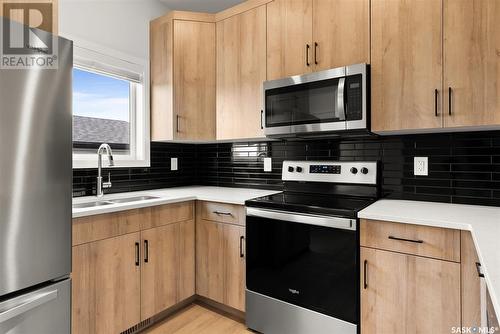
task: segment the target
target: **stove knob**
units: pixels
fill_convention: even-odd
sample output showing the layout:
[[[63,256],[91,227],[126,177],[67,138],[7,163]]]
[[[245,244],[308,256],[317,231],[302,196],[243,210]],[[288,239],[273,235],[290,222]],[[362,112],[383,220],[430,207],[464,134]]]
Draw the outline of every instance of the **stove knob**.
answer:
[[[368,175],[368,168],[364,167],[361,169],[361,173],[366,175],[367,173]]]
[[[303,170],[303,168],[299,166],[297,166],[296,169],[297,172],[301,173]]]
[[[294,173],[294,167],[290,166],[288,168],[288,172],[292,173],[293,171]]]
[[[354,167],[353,166],[350,170],[352,174],[357,174],[358,173],[358,169]]]

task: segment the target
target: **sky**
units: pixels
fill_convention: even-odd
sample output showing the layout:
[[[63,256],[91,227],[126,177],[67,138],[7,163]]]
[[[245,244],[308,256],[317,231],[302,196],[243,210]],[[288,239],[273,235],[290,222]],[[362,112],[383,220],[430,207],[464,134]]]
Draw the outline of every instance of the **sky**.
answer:
[[[73,71],[73,114],[79,116],[129,121],[129,84],[127,81],[114,78],[90,72],[75,68]]]

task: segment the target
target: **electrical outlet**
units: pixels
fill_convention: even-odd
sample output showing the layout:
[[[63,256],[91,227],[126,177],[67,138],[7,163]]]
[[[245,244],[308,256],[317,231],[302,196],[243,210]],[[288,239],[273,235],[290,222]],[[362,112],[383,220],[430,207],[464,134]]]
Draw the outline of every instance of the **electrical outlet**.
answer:
[[[178,158],[171,158],[171,170],[174,171],[178,170]]]
[[[272,158],[264,158],[264,171],[267,172],[271,172],[272,170]]]
[[[414,175],[419,176],[428,176],[428,157],[414,157]]]

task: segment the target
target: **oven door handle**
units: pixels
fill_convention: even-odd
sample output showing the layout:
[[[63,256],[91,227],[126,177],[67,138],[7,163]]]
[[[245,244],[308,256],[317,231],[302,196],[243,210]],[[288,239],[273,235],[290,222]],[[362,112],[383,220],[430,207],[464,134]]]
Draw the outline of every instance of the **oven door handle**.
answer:
[[[356,230],[357,226],[356,219],[342,218],[336,217],[315,215],[284,211],[267,210],[247,207],[246,212],[247,216],[251,216],[296,223],[319,226],[348,230]]]
[[[345,90],[345,76],[344,78],[340,78],[338,83],[337,98],[337,109],[336,114],[337,112],[337,117],[342,121],[346,121],[345,108],[344,92]]]

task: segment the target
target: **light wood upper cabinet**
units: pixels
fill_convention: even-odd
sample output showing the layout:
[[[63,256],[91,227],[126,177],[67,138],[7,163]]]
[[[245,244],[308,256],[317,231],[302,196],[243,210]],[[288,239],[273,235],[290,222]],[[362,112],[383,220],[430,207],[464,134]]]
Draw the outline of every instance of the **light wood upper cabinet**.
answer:
[[[444,261],[361,247],[361,334],[370,334],[403,333],[411,334],[435,333],[448,333],[453,326],[460,327],[461,320],[460,309],[460,264]]]
[[[170,15],[152,21],[150,38],[151,48],[151,128],[152,140],[215,140],[215,84],[216,80],[215,23],[188,20],[174,19]]]
[[[297,75],[358,63],[370,63],[370,25],[369,0],[276,0],[267,4],[267,76],[268,80]]]
[[[500,25],[498,21],[500,14],[500,2],[496,0],[444,0],[444,62],[445,114],[444,121],[446,127],[476,126],[487,125],[500,125]],[[452,90],[451,103],[451,115],[448,115],[449,110],[449,101],[448,90],[449,86]]]
[[[216,23],[217,36],[217,139],[236,139],[265,137],[261,128],[262,91],[263,83],[266,79],[266,6],[261,6]]]
[[[313,59],[315,71],[324,70],[352,64],[363,63],[370,63],[370,5],[369,0],[313,0]]]
[[[151,229],[141,232],[142,242],[142,276],[141,283],[142,287],[141,308],[141,320],[146,319],[194,295],[195,278],[194,273],[195,269],[194,248],[194,221],[191,220]]]
[[[438,0],[421,0],[417,1],[395,0],[371,0],[371,72],[372,100],[371,104],[372,130],[376,132],[381,131],[440,128],[442,124],[442,110],[441,106],[442,90],[442,3]],[[438,91],[436,107],[436,88]]]
[[[88,243],[73,247],[72,260],[73,264],[72,277],[72,334],[97,334],[120,333],[140,322],[141,318],[141,270],[136,257],[136,242],[139,246],[140,238],[139,232],[94,242]]]
[[[216,80],[215,69],[215,23],[174,20],[174,43],[173,47],[174,61],[174,113],[176,117],[176,138],[181,139],[215,139],[215,84]]]
[[[312,71],[312,0],[276,0],[267,4],[267,79],[270,80],[307,73]]]

